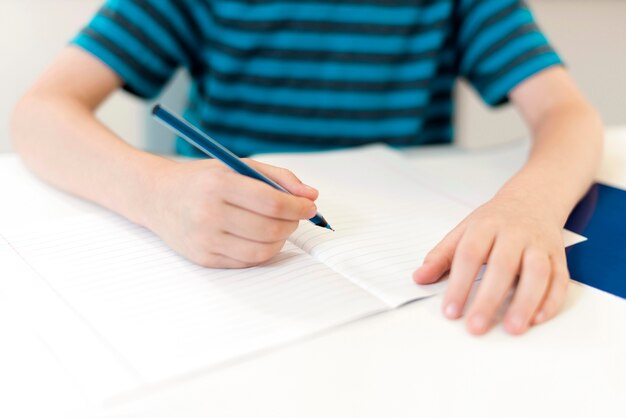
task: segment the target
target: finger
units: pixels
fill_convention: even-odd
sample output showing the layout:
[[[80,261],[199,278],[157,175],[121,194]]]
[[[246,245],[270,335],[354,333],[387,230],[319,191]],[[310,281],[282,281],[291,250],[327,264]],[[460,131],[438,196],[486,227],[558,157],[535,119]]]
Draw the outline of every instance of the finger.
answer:
[[[269,260],[280,251],[284,244],[284,241],[272,243],[263,243],[244,239],[231,234],[222,232],[217,235],[218,245],[213,245],[219,253],[248,265],[257,265]]]
[[[313,201],[309,199],[292,195],[279,191],[264,183],[238,174],[229,172],[222,175],[223,180],[223,184],[219,186],[219,191],[224,201],[238,207],[269,217],[278,219],[291,220],[309,219],[316,214],[317,209]]]
[[[523,249],[523,245],[515,240],[502,237],[496,239],[488,261],[485,274],[480,284],[475,298],[468,312],[466,323],[469,332],[476,335],[484,334],[492,324],[497,310],[502,304],[518,273]]]
[[[287,169],[266,164],[257,162],[253,160],[246,159],[246,162],[283,187],[291,193],[298,196],[304,197],[311,200],[317,199],[319,192],[314,188],[303,183],[294,173]]]
[[[570,279],[564,252],[562,252],[552,257],[552,278],[547,292],[545,298],[537,312],[533,320],[533,324],[539,324],[547,321],[551,319],[558,313],[562,306],[565,299],[567,289]]]
[[[294,232],[298,225],[298,221],[291,221],[271,218],[225,203],[227,213],[223,218],[222,224],[220,227],[223,231],[242,238],[259,242],[272,243],[285,240]]]
[[[413,274],[414,281],[418,284],[430,284],[437,281],[450,269],[454,253],[460,239],[465,229],[465,224],[462,223],[445,236],[426,256],[423,263]]]
[[[488,230],[482,231],[475,230],[469,226],[460,239],[453,258],[450,273],[449,284],[443,299],[443,309],[444,313],[448,318],[453,319],[459,318],[462,314],[468,295],[481,267],[485,262],[493,244],[494,238],[494,234]]]
[[[547,253],[531,246],[525,250],[522,260],[522,266],[520,278],[515,294],[505,316],[504,323],[505,329],[512,334],[522,334],[527,330],[549,286],[551,273],[551,264],[550,259]]]

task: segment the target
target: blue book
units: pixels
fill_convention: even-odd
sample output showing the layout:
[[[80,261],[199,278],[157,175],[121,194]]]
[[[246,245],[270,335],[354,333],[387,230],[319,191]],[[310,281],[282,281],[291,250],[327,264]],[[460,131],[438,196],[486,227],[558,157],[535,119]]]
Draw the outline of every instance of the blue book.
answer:
[[[579,203],[570,216],[566,224],[566,228],[588,238],[588,240],[567,249],[567,259],[571,277],[575,280],[617,296],[626,299],[626,191],[600,183],[596,183]]]

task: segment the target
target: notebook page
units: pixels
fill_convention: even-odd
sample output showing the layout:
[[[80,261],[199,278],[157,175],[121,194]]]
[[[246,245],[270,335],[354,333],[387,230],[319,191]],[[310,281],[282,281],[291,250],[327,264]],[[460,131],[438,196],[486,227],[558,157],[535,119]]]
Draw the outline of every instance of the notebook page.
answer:
[[[443,285],[419,286],[412,281],[412,272],[418,267],[428,251],[469,213],[469,208],[426,187],[404,172],[406,161],[394,151],[382,146],[374,146],[354,150],[306,155],[299,154],[261,157],[260,160],[291,169],[304,181],[320,190],[320,196],[317,202],[318,208],[335,229],[334,233],[304,222],[290,238],[294,244],[378,297],[391,307],[437,293]]]
[[[242,270],[205,269],[189,262],[174,253],[152,233],[117,216],[107,215],[90,215],[69,219],[29,231],[5,234],[8,241],[60,297],[78,313],[145,382],[153,382],[179,375],[198,371],[234,358],[283,343],[387,308],[377,299],[296,247],[288,243],[277,257],[260,267]],[[73,344],[70,337],[65,344]]]
[[[41,363],[39,356],[54,360],[54,364],[44,368],[38,372],[39,381],[34,386],[44,387],[46,381],[56,381],[56,387],[46,388],[47,396],[71,396],[84,395],[84,399],[73,399],[76,406],[84,400],[95,402],[123,391],[136,390],[140,385],[140,381],[134,372],[98,337],[80,317],[59,299],[52,289],[43,283],[41,278],[14,248],[0,235],[0,329],[6,332],[5,324],[10,324],[25,333],[32,333],[34,342],[40,347],[39,353],[34,345],[24,351],[24,355],[30,356],[17,359],[5,356],[2,360],[10,361],[14,367],[24,367],[23,363],[30,360],[36,364]],[[90,388],[85,388],[76,381],[79,375],[90,379]],[[50,352],[49,347],[63,345],[65,350]],[[5,367],[3,371],[4,377],[11,371]],[[3,338],[12,338],[10,334],[3,333]],[[29,370],[21,370],[21,377]],[[0,345],[0,355],[5,355]],[[23,342],[11,340],[11,344]],[[64,375],[55,375],[55,371]]]

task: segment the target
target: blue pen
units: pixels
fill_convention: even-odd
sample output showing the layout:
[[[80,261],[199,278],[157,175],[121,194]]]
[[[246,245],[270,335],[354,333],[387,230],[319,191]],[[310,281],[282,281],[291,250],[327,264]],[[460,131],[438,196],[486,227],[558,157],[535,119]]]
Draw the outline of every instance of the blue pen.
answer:
[[[246,164],[230,151],[209,136],[187,122],[176,116],[164,108],[160,105],[155,105],[152,111],[153,116],[166,127],[206,154],[220,161],[238,173],[251,178],[259,180],[282,192],[289,193],[288,191],[258,171]],[[327,229],[334,230],[319,212],[310,221],[316,225]]]

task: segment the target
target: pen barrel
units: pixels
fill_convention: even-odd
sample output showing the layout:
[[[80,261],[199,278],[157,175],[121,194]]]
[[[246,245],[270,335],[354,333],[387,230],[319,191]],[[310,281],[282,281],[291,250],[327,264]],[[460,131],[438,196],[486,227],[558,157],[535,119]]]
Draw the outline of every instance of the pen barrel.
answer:
[[[245,163],[237,156],[208,135],[185,121],[179,118],[161,106],[156,104],[152,111],[153,116],[167,128],[206,154],[218,160],[240,174],[263,182],[280,191],[290,194],[290,192],[266,176]],[[329,228],[329,224],[321,214],[317,213],[310,221],[319,227]]]

